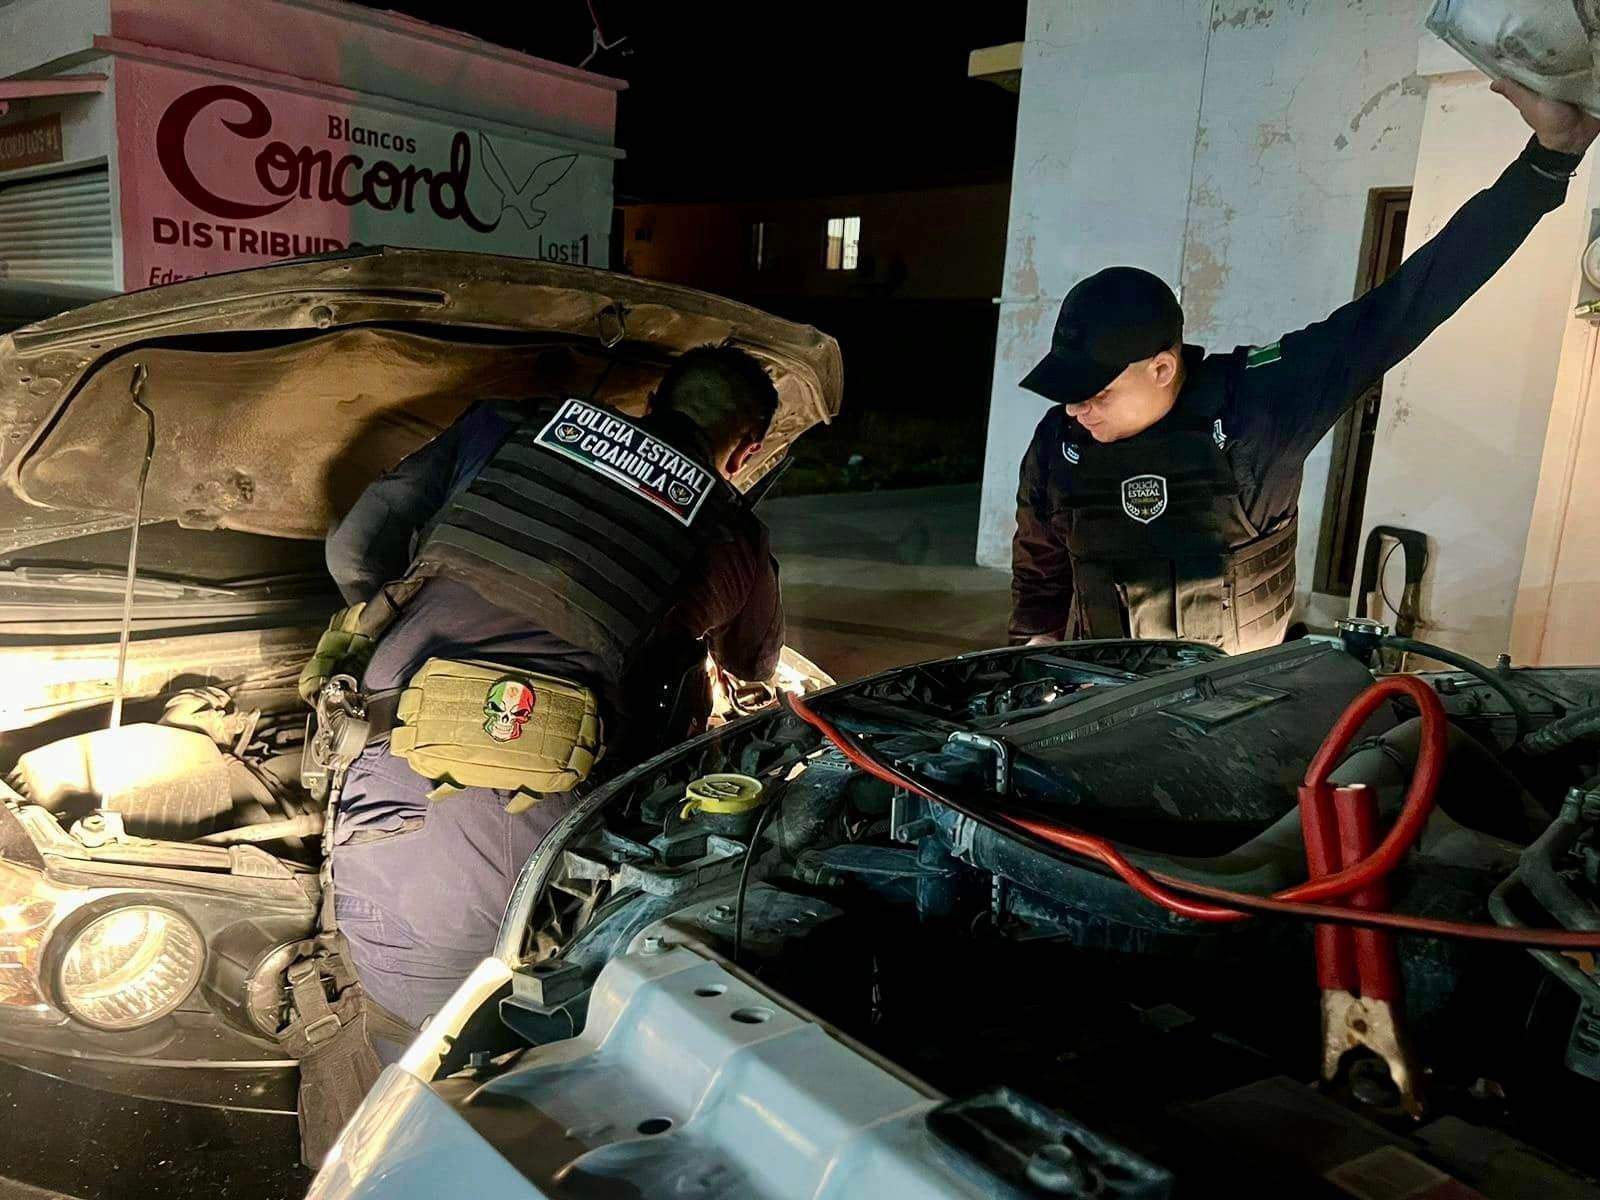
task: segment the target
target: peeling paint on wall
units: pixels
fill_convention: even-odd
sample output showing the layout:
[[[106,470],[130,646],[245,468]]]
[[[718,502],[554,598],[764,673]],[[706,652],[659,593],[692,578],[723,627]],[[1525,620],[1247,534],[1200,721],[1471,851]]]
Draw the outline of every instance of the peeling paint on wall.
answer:
[[[1349,126],[1350,132],[1354,133],[1359,131],[1363,122],[1370,116],[1390,97],[1397,94],[1409,96],[1424,96],[1427,90],[1426,81],[1419,76],[1413,74],[1402,80],[1389,84],[1370,97],[1352,119]]]
[[[1025,300],[1038,297],[1040,293],[1040,278],[1035,260],[1037,241],[1035,234],[1030,231],[1015,240],[1015,261],[1009,270],[1006,290],[1008,299]]]
[[[1214,324],[1216,309],[1232,272],[1226,255],[1226,238],[1219,249],[1201,240],[1190,244],[1183,276],[1183,301],[1187,325],[1192,328],[1209,328]]]
[[[1396,82],[1388,85],[1370,97],[1350,121],[1349,128],[1351,133],[1359,132],[1362,122],[1375,111],[1390,96],[1399,92],[1401,84]]]
[[[999,325],[998,341],[1002,360],[1023,362],[1038,358],[1045,347],[1045,340],[1048,335],[1047,324],[1053,324],[1055,308],[1049,302],[1036,302],[1007,305]]]
[[[1191,200],[1191,235],[1182,269],[1182,296],[1188,329],[1209,330],[1214,324],[1218,304],[1225,292],[1232,270],[1230,263],[1231,227],[1237,215],[1237,209],[1225,199],[1211,179],[1196,181]]]
[[[1283,121],[1260,125],[1258,129],[1256,141],[1256,148],[1263,153],[1278,144],[1293,144],[1295,140],[1287,125],[1286,117]]]
[[[997,362],[1024,360],[1039,353],[1041,348],[1040,339],[1048,334],[1040,328],[1046,316],[1053,317],[1048,300],[1044,298],[1038,262],[1038,240],[1029,214],[1015,214],[1011,230],[1001,316],[997,336]]]
[[[1213,14],[1211,29],[1215,32],[1226,29],[1244,29],[1267,24],[1276,14],[1276,7],[1272,4],[1256,2],[1237,5],[1219,4]]]

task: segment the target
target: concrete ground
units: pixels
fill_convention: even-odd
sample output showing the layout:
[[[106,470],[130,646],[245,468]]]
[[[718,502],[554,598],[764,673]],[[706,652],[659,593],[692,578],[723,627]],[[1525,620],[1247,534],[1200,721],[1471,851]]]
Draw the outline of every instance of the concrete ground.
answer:
[[[774,498],[761,507],[780,563],[791,645],[841,681],[901,665],[1005,644],[1009,601],[1008,573],[974,566],[980,491],[977,483],[897,491]]]

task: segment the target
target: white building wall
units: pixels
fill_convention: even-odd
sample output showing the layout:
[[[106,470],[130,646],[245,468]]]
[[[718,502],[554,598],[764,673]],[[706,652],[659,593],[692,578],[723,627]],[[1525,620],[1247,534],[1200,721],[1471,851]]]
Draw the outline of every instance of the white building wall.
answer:
[[[988,565],[1009,565],[1017,465],[1045,403],[1015,385],[1048,347],[1055,310],[1071,285],[1102,266],[1125,262],[1151,269],[1180,288],[1189,320],[1188,339],[1218,350],[1265,342],[1325,316],[1354,295],[1370,191],[1412,183],[1423,118],[1425,82],[1414,74],[1423,0],[1032,0],[1024,59],[1008,256],[983,491],[978,560]],[[1308,463],[1302,503],[1300,581],[1306,591],[1313,575],[1330,452],[1325,442]]]
[[[108,26],[110,0],[0,0],[0,78],[26,74],[103,74],[108,76],[105,93],[15,100],[1,123],[26,121],[51,112],[61,115],[63,161],[0,174],[6,180],[58,173],[111,159],[114,146],[114,114],[109,100],[112,70],[110,62],[93,46],[94,38]]]
[[[0,173],[0,183],[58,173],[104,163],[113,157],[115,134],[113,106],[110,101],[113,71],[109,61],[101,60],[90,68],[91,73],[107,75],[104,92],[76,95],[29,98],[10,102],[9,111],[0,121],[0,129],[51,114],[61,117],[63,160]]]
[[[1572,318],[1590,222],[1592,155],[1569,190],[1569,203],[1543,220],[1523,247],[1483,290],[1387,378],[1365,513],[1365,525],[1390,524],[1422,530],[1430,539],[1430,563],[1421,598],[1424,637],[1489,661],[1512,646],[1512,623],[1526,558],[1530,564],[1528,604],[1540,609],[1539,587],[1553,576],[1561,536],[1551,531],[1529,554],[1530,528],[1546,462],[1565,470],[1573,428],[1551,431],[1558,444],[1546,448],[1558,377],[1563,378],[1561,411],[1569,421],[1586,388],[1581,365],[1593,348],[1587,329]],[[1513,109],[1487,88],[1487,80],[1439,42],[1424,40],[1420,59],[1430,85],[1407,241],[1408,253],[1436,231],[1467,198],[1493,180],[1527,140],[1528,130]],[[1529,633],[1520,639],[1518,658],[1539,656],[1539,639]],[[1558,505],[1559,482],[1543,499],[1547,511]],[[1585,661],[1593,661],[1600,640],[1591,635]],[[1566,537],[1583,534],[1569,523],[1582,513],[1571,511]]]
[[[1600,469],[1600,321],[1569,320],[1566,327],[1556,384],[1512,627],[1511,652],[1516,662],[1561,665],[1593,663],[1600,657],[1600,628],[1594,618],[1594,598],[1600,594]],[[1600,235],[1593,212],[1600,201],[1600,174],[1590,170],[1586,211],[1591,214],[1591,235]],[[1596,298],[1596,289],[1579,287],[1585,301]]]
[[[94,37],[108,32],[110,25],[110,0],[0,0],[0,78],[24,70],[46,69],[51,73],[82,68],[80,64],[99,57],[93,48]]]
[[[121,160],[117,152],[115,120],[117,105],[116,89],[120,65],[113,59],[106,58],[99,61],[108,78],[108,84],[102,102],[94,107],[94,121],[106,127],[106,134],[109,185],[112,197],[120,197],[123,185]],[[126,239],[122,221],[114,208],[112,254],[112,278],[119,282],[125,279],[125,261]]]
[[[0,184],[64,173],[106,164],[112,197],[117,195],[118,171],[115,152],[114,65],[94,47],[94,38],[108,26],[110,0],[0,0],[0,78],[18,75],[98,74],[106,76],[103,92],[13,100],[0,120],[0,130],[52,114],[60,116],[63,160],[0,173]],[[120,225],[113,219],[111,278],[121,279],[122,254]]]
[[[1178,276],[1210,19],[1211,0],[1031,0],[1024,53],[1006,263],[982,496],[977,558],[985,565],[1009,566],[1018,464],[1046,403],[1016,385],[1049,346],[1055,311],[1071,284],[1107,264],[1139,265],[1175,282]]]

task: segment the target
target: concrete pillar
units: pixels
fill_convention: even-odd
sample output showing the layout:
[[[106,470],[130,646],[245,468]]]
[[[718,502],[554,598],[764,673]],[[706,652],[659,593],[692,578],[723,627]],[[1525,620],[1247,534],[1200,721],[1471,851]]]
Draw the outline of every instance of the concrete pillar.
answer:
[[[1141,266],[1177,285],[1210,20],[1212,0],[1034,0],[1029,6],[1004,289],[1002,294],[979,534],[979,562],[1008,567],[1014,519],[1017,466],[1046,403],[1016,385],[1047,348],[1059,300],[1075,281],[1112,262]]]
[[[1517,663],[1544,665],[1592,664],[1600,658],[1600,627],[1594,620],[1595,597],[1600,594],[1600,371],[1600,322],[1576,319],[1567,323],[1512,625],[1511,652]],[[1592,213],[1600,203],[1600,173],[1591,172],[1586,207]],[[1581,288],[1587,301],[1595,298],[1595,289]]]
[[[1591,186],[1587,164],[1563,208],[1545,218],[1526,244],[1483,290],[1386,379],[1364,522],[1418,528],[1430,539],[1431,565],[1422,589],[1422,636],[1488,661],[1510,646],[1511,626],[1540,478],[1558,369],[1583,349],[1572,317],[1589,221],[1584,199]],[[1436,232],[1464,201],[1494,179],[1528,139],[1528,130],[1505,100],[1489,92],[1484,77],[1431,38],[1423,44],[1418,70],[1430,81],[1407,238],[1407,253]],[[1398,560],[1390,577],[1390,596],[1399,599]]]
[[[1593,618],[1596,595],[1600,595],[1600,369],[1600,318],[1570,319],[1564,323],[1560,356],[1512,625],[1511,652],[1518,663],[1549,665],[1591,664],[1600,659],[1600,626]],[[1600,235],[1600,173],[1590,167],[1574,182],[1569,206],[1580,209],[1573,217],[1587,228],[1590,241]],[[1587,304],[1600,298],[1600,289],[1587,282],[1579,269],[1573,300]]]

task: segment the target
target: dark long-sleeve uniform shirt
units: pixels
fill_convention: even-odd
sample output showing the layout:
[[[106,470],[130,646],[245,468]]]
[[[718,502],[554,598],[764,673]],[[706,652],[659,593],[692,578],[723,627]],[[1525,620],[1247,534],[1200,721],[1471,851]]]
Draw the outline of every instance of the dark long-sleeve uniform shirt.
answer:
[[[1382,374],[1403,360],[1501,268],[1544,215],[1560,206],[1580,158],[1547,150],[1534,140],[1493,185],[1470,199],[1434,238],[1407,259],[1391,278],[1322,320],[1261,349],[1239,348],[1225,368],[1236,373],[1220,426],[1246,513],[1259,530],[1277,528],[1296,513],[1305,458],[1342,415]],[[1041,420],[1021,466],[1013,560],[1011,636],[1016,639],[1061,632],[1067,621],[1073,589],[1071,559],[1051,520],[1050,486],[1067,416],[1058,404]]]
[[[503,408],[482,403],[368,487],[325,542],[329,571],[349,604],[364,601],[408,571],[419,537],[456,492],[469,485],[512,428]],[[570,678],[611,694],[620,681],[606,679],[597,657],[531,625],[526,615],[498,608],[456,580],[431,578],[407,605],[401,618],[380,643],[365,677],[370,690],[400,686],[428,657],[481,658]],[[774,672],[784,639],[784,621],[776,568],[764,526],[753,518],[739,526],[731,540],[714,542],[687,576],[687,591],[665,619],[663,633],[690,641],[704,640],[720,665],[738,679],[764,679]]]

